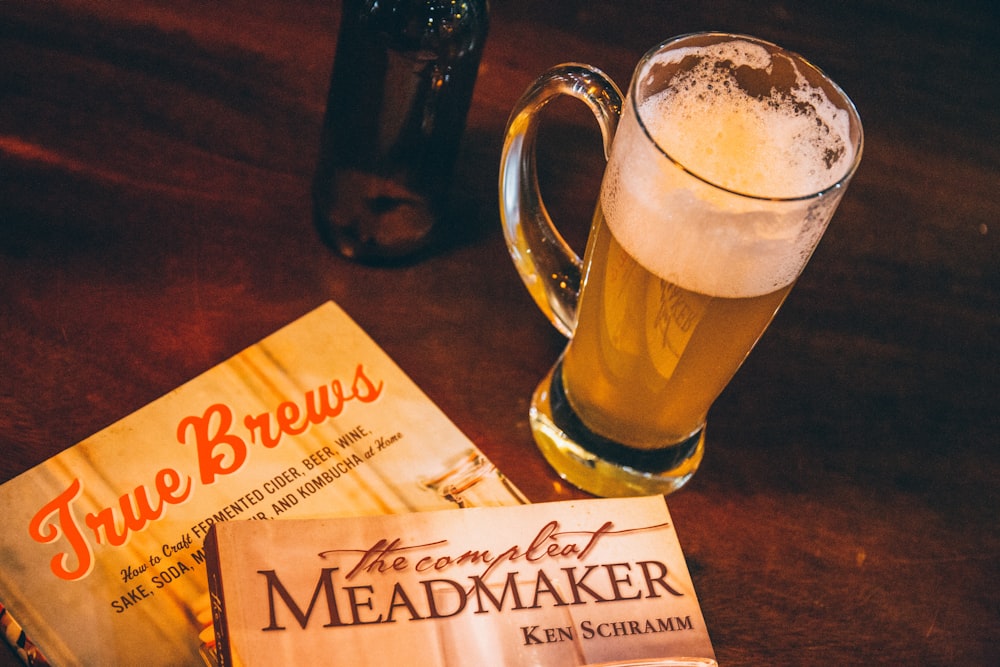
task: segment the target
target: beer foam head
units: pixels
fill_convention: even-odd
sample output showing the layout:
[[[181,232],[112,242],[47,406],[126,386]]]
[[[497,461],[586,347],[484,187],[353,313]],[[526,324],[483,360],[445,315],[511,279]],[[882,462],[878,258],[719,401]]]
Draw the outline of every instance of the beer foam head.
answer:
[[[637,87],[662,86],[665,72],[670,82],[664,89],[636,102],[640,124],[630,103],[618,131],[602,194],[602,205],[615,237],[640,263],[663,278],[702,293],[730,297],[754,296],[771,292],[795,280],[823,232],[841,193],[809,198],[837,184],[851,170],[855,155],[850,140],[850,112],[835,105],[821,87],[810,85],[798,62],[750,41],[731,41],[704,46],[679,48],[655,55],[638,75]]]
[[[687,47],[663,55],[654,64],[694,62],[676,73],[669,88],[641,102],[640,115],[649,134],[668,155],[698,176],[725,189],[759,197],[790,198],[807,196],[834,185],[849,170],[854,154],[849,148],[849,113],[833,104],[821,89],[810,85],[796,62],[783,55],[772,56],[762,45],[740,41],[701,47]]]

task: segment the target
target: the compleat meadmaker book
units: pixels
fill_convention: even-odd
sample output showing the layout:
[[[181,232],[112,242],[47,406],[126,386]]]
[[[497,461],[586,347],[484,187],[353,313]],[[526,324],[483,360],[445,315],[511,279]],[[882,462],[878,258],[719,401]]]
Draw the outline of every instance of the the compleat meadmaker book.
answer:
[[[366,667],[419,664],[423,667],[502,665],[565,667],[605,665],[714,665],[714,654],[687,567],[662,495],[642,498],[568,501],[511,507],[478,508],[376,517],[277,521],[258,526],[240,522],[216,524],[205,543],[220,664],[235,667],[282,664],[332,664]]]
[[[250,518],[257,527],[279,522],[271,519],[390,514],[478,505],[521,504],[526,500],[406,375],[338,306],[329,302],[225,362],[58,455],[0,486],[5,528],[0,533],[0,619],[5,634],[26,661],[42,660],[32,644],[54,665],[190,665],[214,660],[210,608],[203,541],[211,525]]]

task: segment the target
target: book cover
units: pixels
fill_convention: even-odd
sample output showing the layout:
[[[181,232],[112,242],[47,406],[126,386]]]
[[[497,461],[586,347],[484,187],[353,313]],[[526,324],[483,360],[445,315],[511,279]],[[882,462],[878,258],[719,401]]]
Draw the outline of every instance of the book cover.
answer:
[[[281,664],[340,664],[358,667],[419,664],[428,667],[507,665],[566,667],[606,665],[714,665],[714,653],[678,538],[662,495],[641,498],[584,500],[372,517],[277,521],[260,526],[232,523],[215,525],[206,544],[209,581],[221,665],[240,667]]]
[[[202,543],[211,525],[246,520],[265,526],[275,519],[400,513],[474,505],[517,504],[527,501],[357,324],[335,304],[327,303],[235,356],[103,430],[0,486],[0,501],[5,517],[0,539],[0,607],[3,611],[5,636],[21,642],[21,655],[59,665],[192,665],[211,658],[212,624]]]

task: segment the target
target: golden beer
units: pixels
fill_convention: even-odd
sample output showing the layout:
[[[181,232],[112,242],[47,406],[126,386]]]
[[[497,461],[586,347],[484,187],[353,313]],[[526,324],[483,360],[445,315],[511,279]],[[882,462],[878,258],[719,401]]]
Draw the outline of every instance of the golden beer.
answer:
[[[747,66],[771,56],[728,44],[715,49],[693,50],[707,65],[671,73],[672,86],[643,99],[634,109],[627,106],[613,147],[589,238],[576,329],[563,359],[559,378],[569,407],[588,430],[620,446],[614,455],[627,464],[630,448],[648,452],[682,444],[703,428],[708,410],[771,321],[804,266],[828,219],[806,205],[772,201],[821,190],[839,177],[838,163],[850,158],[837,109],[817,101],[809,113],[788,99],[782,103],[760,102],[718,63],[745,58]],[[739,192],[762,193],[765,197],[746,197]]]
[[[704,424],[708,409],[732,377],[771,320],[793,284],[761,296],[742,298],[719,297],[690,291],[652,274],[624,251],[609,229],[600,206],[596,212],[589,242],[588,260],[593,266],[581,296],[577,329],[563,359],[562,376],[568,402],[584,424],[601,436],[638,449],[655,449],[684,440]]]
[[[511,256],[540,307],[571,342],[533,396],[529,420],[540,451],[565,480],[598,495],[669,493],[686,483],[701,461],[707,413],[769,324],[805,266],[828,224],[860,159],[862,133],[856,110],[840,89],[809,63],[775,45],[745,36],[707,33],[679,37],[651,50],[638,65],[616,127],[600,120],[619,113],[607,100],[616,97],[603,75],[582,65],[556,68],[526,93],[510,123],[501,164],[501,207]],[[560,258],[558,235],[538,199],[532,161],[534,113],[553,92],[578,96],[590,105],[605,134],[608,159],[576,294],[572,267]],[[520,224],[528,216],[536,226]]]

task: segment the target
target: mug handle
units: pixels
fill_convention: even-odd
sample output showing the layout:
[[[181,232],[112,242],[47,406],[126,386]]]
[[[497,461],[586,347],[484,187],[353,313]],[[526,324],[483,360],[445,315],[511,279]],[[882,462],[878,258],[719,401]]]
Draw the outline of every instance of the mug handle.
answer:
[[[539,77],[518,100],[509,118],[500,162],[499,193],[501,220],[509,253],[525,285],[538,306],[560,332],[569,338],[576,326],[578,297],[581,285],[582,260],[557,230],[542,200],[537,177],[536,142],[539,111],[556,96],[566,94],[581,100],[591,109],[602,131],[605,160],[609,157],[613,138],[622,110],[622,94],[613,81],[598,69],[585,64],[569,63],[554,67]]]

